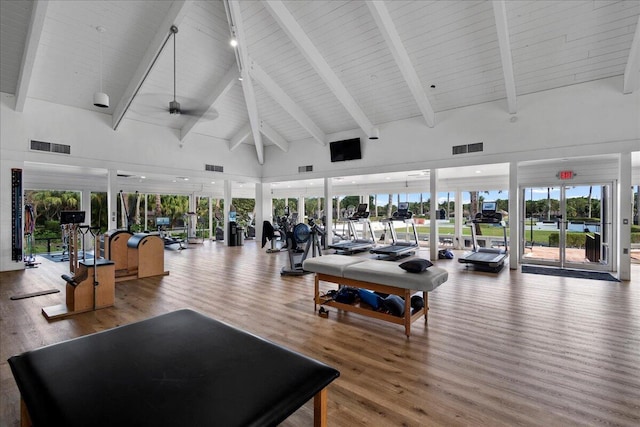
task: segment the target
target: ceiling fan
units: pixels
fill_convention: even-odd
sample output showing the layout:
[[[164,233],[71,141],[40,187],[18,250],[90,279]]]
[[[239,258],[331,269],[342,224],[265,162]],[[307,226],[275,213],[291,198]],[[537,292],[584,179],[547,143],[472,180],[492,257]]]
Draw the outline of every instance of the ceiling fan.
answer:
[[[198,107],[187,108],[183,108],[178,100],[176,88],[176,35],[178,32],[178,27],[173,24],[170,28],[170,33],[168,37],[173,37],[173,99],[169,102],[168,107],[160,107],[160,104],[166,102],[167,93],[141,93],[136,96],[143,103],[139,103],[131,110],[144,116],[149,115],[160,117],[158,113],[164,113],[169,112],[171,116],[194,116],[199,117],[205,120],[215,120],[218,116],[218,112],[209,106],[194,99],[180,98],[183,103],[187,103]]]
[[[169,110],[170,114],[174,114],[178,115],[182,114],[180,103],[176,99],[176,35],[178,31],[178,27],[172,24],[170,30],[173,35],[173,100],[169,104]]]
[[[173,36],[173,100],[169,102],[169,108],[168,110],[171,115],[188,115],[201,116],[207,112],[208,108],[192,109],[182,109],[180,104],[177,100],[176,95],[176,35],[178,32],[178,28],[175,24],[170,27],[170,30]],[[218,113],[214,111],[208,114],[210,119],[216,118]],[[211,117],[210,118],[211,114],[215,114],[215,117]]]

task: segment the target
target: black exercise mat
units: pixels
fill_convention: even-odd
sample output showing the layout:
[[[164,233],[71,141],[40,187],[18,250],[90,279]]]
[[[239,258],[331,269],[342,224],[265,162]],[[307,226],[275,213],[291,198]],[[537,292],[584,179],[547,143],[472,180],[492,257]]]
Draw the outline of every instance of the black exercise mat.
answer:
[[[620,281],[609,273],[605,272],[578,270],[541,267],[538,266],[522,265],[522,273],[527,273],[545,275],[586,279],[620,282]]]
[[[60,292],[60,290],[56,289],[50,289],[48,290],[35,292],[23,294],[21,294],[10,297],[11,300],[17,300],[34,297],[38,296],[51,294]]]

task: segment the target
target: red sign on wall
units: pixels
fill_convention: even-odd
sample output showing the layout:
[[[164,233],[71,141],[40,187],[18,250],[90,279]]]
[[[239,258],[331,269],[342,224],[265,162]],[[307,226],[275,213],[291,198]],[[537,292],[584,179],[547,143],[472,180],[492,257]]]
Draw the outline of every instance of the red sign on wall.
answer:
[[[565,171],[560,171],[557,176],[558,176],[558,178],[562,180],[567,180],[575,178],[573,177],[575,176],[573,171],[569,170],[563,170]]]

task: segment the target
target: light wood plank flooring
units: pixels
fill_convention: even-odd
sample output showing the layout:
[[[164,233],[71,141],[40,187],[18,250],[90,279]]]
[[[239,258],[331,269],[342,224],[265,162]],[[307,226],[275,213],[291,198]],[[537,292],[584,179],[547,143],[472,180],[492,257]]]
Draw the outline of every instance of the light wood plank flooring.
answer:
[[[429,324],[419,320],[412,325],[412,336],[407,340],[401,326],[330,309],[329,319],[320,318],[313,310],[313,276],[281,277],[279,271],[287,262],[287,253],[268,254],[254,241],[246,241],[243,247],[227,247],[211,241],[183,251],[165,251],[165,266],[171,275],[116,284],[116,306],[49,323],[41,314],[41,307],[64,302],[64,286],[59,274],[68,272],[68,264],[51,262],[41,258],[39,268],[0,274],[0,425],[17,427],[19,420],[19,394],[6,360],[11,355],[187,307],[191,308],[327,363],[339,369],[342,376],[329,387],[328,423],[333,426],[518,425],[566,426],[571,425],[640,425],[640,265],[632,265],[632,282],[622,283],[531,275],[505,269],[498,274],[475,272],[454,260],[437,261],[437,265],[449,271],[449,281],[430,294]],[[288,426],[312,425],[312,401],[283,423]],[[57,287],[61,293],[14,301],[9,296]]]

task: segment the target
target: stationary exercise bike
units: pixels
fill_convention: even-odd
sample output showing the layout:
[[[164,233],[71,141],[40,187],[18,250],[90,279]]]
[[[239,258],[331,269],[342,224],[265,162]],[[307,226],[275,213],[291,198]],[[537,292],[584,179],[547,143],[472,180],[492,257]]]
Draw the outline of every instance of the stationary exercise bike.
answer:
[[[288,245],[289,266],[281,268],[281,275],[302,275],[310,273],[304,270],[302,266],[304,261],[309,255],[310,250],[312,257],[318,256],[322,256],[322,252],[320,238],[326,233],[323,229],[315,223],[313,219],[309,219],[309,225],[302,223],[297,224],[288,238],[293,240]],[[303,250],[301,245],[305,245]]]

